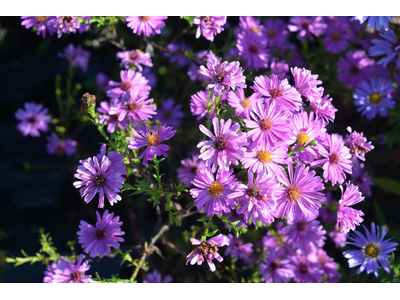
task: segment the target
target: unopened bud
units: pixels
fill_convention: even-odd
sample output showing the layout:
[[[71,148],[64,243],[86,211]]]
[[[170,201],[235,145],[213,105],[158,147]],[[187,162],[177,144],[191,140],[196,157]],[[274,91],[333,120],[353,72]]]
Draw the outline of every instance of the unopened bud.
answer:
[[[94,105],[95,105],[96,101],[96,96],[94,95],[88,94],[90,93],[85,93],[79,101],[80,101],[81,105],[81,111],[86,111]]]

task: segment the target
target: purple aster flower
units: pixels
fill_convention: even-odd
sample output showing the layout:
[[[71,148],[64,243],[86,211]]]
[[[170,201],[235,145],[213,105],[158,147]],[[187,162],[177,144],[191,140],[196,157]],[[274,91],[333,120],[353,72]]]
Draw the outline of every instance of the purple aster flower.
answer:
[[[99,194],[99,208],[104,208],[104,197],[106,196],[109,201],[111,206],[122,199],[118,194],[122,188],[122,184],[125,182],[125,178],[121,175],[127,175],[126,168],[123,163],[123,156],[116,152],[112,152],[107,156],[105,153],[105,144],[101,148],[101,153],[93,158],[89,157],[88,159],[79,161],[81,165],[78,167],[77,172],[74,177],[80,180],[73,183],[75,188],[80,188],[80,194],[82,198],[84,198],[85,203],[89,203],[98,192]]]
[[[244,244],[244,242],[239,238],[230,234],[228,235],[229,243],[229,244],[227,248],[226,247],[225,255],[228,255],[233,258],[239,258],[246,262],[248,262],[253,252],[253,248],[252,250],[253,245],[252,243],[248,243]]]
[[[216,179],[210,168],[207,167],[200,170],[191,183],[197,188],[192,188],[190,191],[191,196],[196,199],[194,202],[198,210],[204,208],[204,212],[208,217],[217,214],[225,214],[230,212],[234,208],[235,202],[235,189],[240,184],[236,179],[232,169],[226,171],[223,169],[218,169]]]
[[[141,96],[140,91],[136,88],[132,87],[130,91],[123,96],[122,101],[123,105],[117,105],[110,108],[109,114],[112,116],[117,115],[118,117],[118,121],[123,124],[127,123],[128,117],[132,125],[136,123],[138,124],[148,119],[154,117],[151,115],[156,115],[156,106],[150,104],[155,100],[153,99],[147,99],[147,96]]]
[[[284,80],[286,77],[289,70],[289,65],[283,60],[279,61],[277,60],[279,59],[273,58],[270,65],[270,72],[271,74],[275,74],[278,78],[280,80]]]
[[[320,267],[318,263],[310,260],[307,256],[295,255],[291,257],[291,263],[287,266],[292,270],[294,275],[293,279],[297,282],[302,283],[316,283],[322,282],[323,278],[323,271]]]
[[[374,147],[371,143],[371,141],[367,142],[367,138],[363,136],[363,133],[359,133],[355,131],[354,130],[353,132],[351,127],[347,127],[347,131],[351,134],[346,137],[345,142],[348,146],[352,155],[363,161],[365,161],[365,153],[369,152],[370,150],[374,149]]]
[[[168,16],[127,16],[125,18],[128,24],[126,25],[130,28],[133,29],[133,33],[138,35],[142,35],[143,34],[148,37],[152,35],[159,34],[161,33],[161,29],[164,28],[165,24],[164,20],[166,20]]]
[[[114,98],[119,98],[124,96],[131,91],[132,87],[138,90],[138,97],[148,97],[150,92],[151,88],[148,84],[148,80],[139,72],[136,72],[132,70],[120,71],[121,82],[109,81],[109,85],[113,87],[113,88],[107,91],[107,96]]]
[[[361,25],[362,24],[367,21],[367,28],[370,28],[375,31],[379,31],[383,30],[387,31],[390,29],[389,24],[390,23],[394,23],[393,18],[395,17],[387,16],[355,16],[354,19],[359,21]]]
[[[58,53],[59,58],[64,58],[68,60],[71,66],[76,67],[74,68],[79,68],[84,72],[88,71],[87,70],[90,56],[91,55],[89,51],[83,50],[82,46],[80,45],[79,44],[76,48],[73,44],[69,44],[64,50],[64,53]]]
[[[275,18],[277,19],[267,19],[265,23],[264,24],[265,31],[267,39],[267,45],[269,48],[278,47],[282,47],[285,42],[288,35],[287,26],[286,22],[279,18]]]
[[[202,35],[208,40],[212,42],[214,40],[214,36],[222,32],[224,29],[223,27],[226,22],[227,18],[226,16],[199,16],[194,19],[193,19],[192,23],[199,26],[198,27],[196,33],[196,38],[199,38],[201,34]]]
[[[48,269],[47,273],[45,272],[46,276],[45,278],[45,282],[52,283],[93,283],[92,276],[90,275],[85,275],[85,272],[89,270],[90,266],[88,260],[87,260],[82,263],[83,255],[81,254],[78,258],[76,264],[71,261],[67,261],[61,257],[56,264],[53,263]]]
[[[332,99],[329,94],[323,96],[324,91],[323,87],[316,90],[319,94],[319,97],[313,98],[315,99],[310,99],[310,109],[320,118],[328,122],[330,121],[333,122],[335,118],[335,114],[338,110],[332,105]]]
[[[363,81],[358,87],[355,92],[353,96],[355,100],[354,103],[358,107],[357,112],[361,112],[368,120],[374,119],[377,115],[385,118],[388,114],[388,109],[394,108],[395,103],[392,99],[392,95],[394,92],[394,88],[392,84],[389,80],[382,78],[371,78],[370,81]]]
[[[57,154],[65,154],[70,157],[74,154],[75,154],[76,150],[77,142],[71,139],[61,140],[59,140],[59,139],[55,133],[53,133],[48,137],[47,138],[48,142],[47,145],[47,149],[48,153],[52,155]]]
[[[151,273],[147,273],[143,281],[143,283],[171,283],[173,279],[170,275],[168,275],[163,278],[162,277],[161,273],[160,273],[156,270],[155,270]]]
[[[317,16],[310,17],[300,16],[290,17],[290,23],[288,26],[289,31],[294,32],[298,32],[297,38],[303,41],[307,38],[314,42],[314,36],[317,37],[323,34],[326,28],[326,24],[324,22],[322,17],[315,17]]]
[[[352,268],[361,265],[357,272],[358,275],[366,269],[367,275],[373,272],[378,279],[378,269],[383,268],[386,272],[390,274],[389,262],[386,260],[391,257],[391,253],[397,249],[398,243],[391,241],[393,238],[384,240],[385,237],[389,229],[387,228],[382,229],[382,235],[380,232],[380,228],[373,223],[371,225],[371,232],[364,226],[363,226],[367,236],[362,235],[359,231],[355,231],[353,235],[348,238],[350,242],[347,242],[348,245],[353,245],[362,249],[359,250],[351,250],[343,252],[344,256],[348,259],[349,267]]]
[[[391,31],[387,31],[383,32],[380,32],[380,36],[384,39],[372,39],[372,45],[369,50],[369,55],[373,57],[380,56],[386,56],[382,58],[376,63],[383,65],[384,67],[394,59],[395,59],[398,68],[400,68],[400,41],[395,34]],[[396,58],[397,55],[397,60]]]
[[[266,39],[258,35],[252,31],[244,31],[238,34],[238,40],[236,45],[239,51],[239,56],[243,57],[245,61],[245,66],[249,71],[256,70],[256,71],[260,68],[268,68],[269,53],[266,47],[267,43]]]
[[[360,191],[358,187],[352,184],[347,184],[345,192],[343,192],[343,188],[341,185],[340,188],[342,193],[342,197],[339,201],[339,205],[337,213],[337,219],[336,228],[340,228],[341,232],[347,233],[351,230],[355,230],[355,225],[359,225],[363,221],[362,217],[365,214],[360,210],[356,210],[350,207],[364,200]]]
[[[36,28],[37,30],[37,35],[41,34],[44,39],[46,35],[47,30],[51,36],[55,31],[54,26],[50,23],[48,22],[55,18],[54,16],[22,16],[21,18],[22,20],[21,25],[26,27],[27,29],[32,28]]]
[[[186,266],[190,262],[191,265],[197,264],[200,265],[202,264],[205,258],[209,266],[210,271],[214,272],[217,269],[213,261],[214,258],[221,262],[223,261],[223,257],[218,253],[218,247],[229,246],[229,238],[224,235],[220,234],[205,241],[201,241],[193,238],[190,239],[192,245],[198,246],[192,251],[188,254],[187,259]]]
[[[276,250],[273,248],[268,248],[268,253],[267,257],[261,263],[260,271],[259,271],[262,276],[261,280],[268,283],[285,283],[289,282],[294,275],[292,270],[288,267],[290,263],[290,260],[286,258],[286,252],[282,249]]]
[[[331,181],[333,187],[337,183],[342,184],[346,178],[345,172],[351,175],[352,171],[352,166],[350,150],[344,144],[342,137],[336,134],[328,135],[327,142],[329,151],[324,148],[326,147],[320,147],[319,150],[320,155],[325,158],[314,161],[309,165],[313,168],[323,165],[323,175],[325,182]]]
[[[258,35],[262,35],[264,30],[264,26],[262,25],[260,25],[260,20],[254,17],[250,16],[240,16],[239,18],[240,22],[239,23],[239,27],[244,31],[251,31]]]
[[[230,62],[224,61],[226,62],[221,63],[221,59],[214,56],[207,61],[207,68],[200,66],[199,73],[211,79],[211,83],[207,87],[208,90],[212,90],[215,96],[222,96],[225,92],[231,90],[229,89],[235,90],[236,87],[246,88],[246,83],[245,85],[246,78],[243,74],[244,70],[240,67],[240,63],[237,61]]]
[[[100,258],[111,253],[110,245],[114,248],[119,249],[120,246],[118,242],[122,242],[125,240],[121,236],[126,233],[120,230],[123,223],[119,221],[119,216],[114,217],[114,213],[110,213],[106,209],[101,217],[99,211],[96,211],[97,221],[95,227],[82,220],[80,222],[79,229],[81,230],[77,232],[78,237],[78,241],[82,246],[84,253],[88,253],[91,258],[95,258],[98,254]]]
[[[270,101],[266,100],[264,104],[258,102],[255,109],[250,114],[252,120],[243,120],[246,126],[251,130],[247,133],[247,137],[250,138],[259,145],[267,145],[273,146],[282,141],[286,144],[291,128],[290,123],[285,111],[281,106],[274,101]]]
[[[258,93],[254,93],[249,97],[245,97],[245,94],[243,89],[242,88],[238,88],[234,91],[232,91],[228,92],[227,96],[227,100],[230,106],[234,108],[235,108],[235,112],[238,117],[249,119],[250,117],[250,112],[254,110],[255,107],[257,102],[264,102],[264,98],[259,95]]]
[[[300,68],[295,67],[290,69],[294,78],[295,88],[300,94],[310,100],[310,98],[314,98],[319,96],[319,92],[317,90],[317,85],[323,84],[321,80],[317,80],[318,76],[317,74],[313,75],[310,70],[308,70],[304,68],[300,69]]]
[[[164,52],[164,56],[170,59],[171,64],[175,64],[180,68],[184,67],[190,64],[191,60],[190,59],[186,57],[186,54],[192,51],[192,47],[191,47],[186,44],[182,43],[183,44],[177,44],[171,43],[167,45],[167,49],[171,52]]]
[[[249,169],[251,172],[259,174],[264,170],[265,170],[267,174],[275,174],[284,172],[284,168],[280,165],[283,165],[287,164],[288,157],[288,145],[284,143],[279,143],[271,147],[270,144],[262,144],[261,142],[258,146],[255,141],[254,143],[250,145],[248,150],[244,153],[244,157],[241,161],[245,169]]]
[[[301,94],[293,87],[290,86],[287,79],[280,81],[276,75],[272,74],[270,79],[268,76],[257,76],[254,80],[254,84],[251,88],[257,92],[271,100],[281,105],[290,111],[299,111],[301,108],[303,103],[301,98]]]
[[[194,154],[191,158],[187,158],[181,161],[181,164],[185,167],[177,169],[178,175],[178,179],[182,181],[185,185],[190,186],[191,182],[194,178],[197,172],[198,172],[206,166],[203,160],[198,159],[198,155]]]
[[[53,283],[53,276],[55,273],[56,268],[57,270],[57,263],[55,262],[50,263],[52,264],[47,265],[45,272],[44,271],[45,277],[43,279],[43,283]]]
[[[139,159],[143,157],[143,165],[145,165],[147,161],[153,161],[154,156],[157,155],[157,156],[162,155],[168,157],[167,151],[169,150],[169,146],[161,143],[162,142],[170,139],[175,135],[176,131],[171,127],[167,126],[167,124],[163,124],[161,128],[158,126],[154,125],[152,132],[151,132],[147,123],[145,128],[142,124],[137,126],[137,132],[133,127],[131,131],[134,137],[129,137],[125,138],[130,142],[128,148],[133,150],[137,150],[143,147],[147,147],[145,149],[136,159]]]
[[[276,224],[276,232],[272,233],[270,232],[272,231],[268,231],[266,235],[262,237],[262,244],[265,251],[266,251],[270,248],[274,248],[277,252],[279,249],[284,249],[284,248],[288,249],[289,248],[285,247],[286,244],[287,236],[283,235],[282,230],[286,225],[283,221],[277,221]]]
[[[15,116],[20,122],[17,126],[18,130],[22,132],[23,136],[29,135],[33,137],[40,137],[40,132],[38,131],[47,132],[48,130],[48,124],[51,120],[51,117],[47,114],[49,109],[44,108],[42,104],[37,104],[33,102],[26,102],[24,105],[24,109],[19,108],[16,112]]]
[[[200,91],[191,96],[190,105],[190,109],[193,116],[198,116],[196,120],[200,120],[204,118],[208,114],[209,106],[211,111],[210,114],[210,118],[212,119],[214,118],[216,114],[215,105],[215,96],[211,94],[209,100],[208,97],[208,93],[204,91]]]
[[[106,74],[102,72],[98,72],[96,75],[96,81],[98,88],[104,91],[105,92],[107,92],[110,87],[108,83],[109,83],[110,79]]]
[[[82,25],[86,25],[87,24],[80,24],[78,21],[80,20],[75,16],[57,16],[53,19],[49,20],[48,25],[49,26],[53,26],[53,30],[58,32],[57,33],[59,39],[63,33],[68,34],[73,33],[75,34],[77,30],[79,30]],[[87,27],[88,26],[84,26],[86,30]]]
[[[359,84],[364,80],[368,80],[373,74],[373,70],[374,60],[367,57],[366,53],[362,50],[352,50],[346,53],[346,57],[340,57],[338,65],[338,69],[339,73],[338,76],[338,80],[348,87],[352,89],[356,89]]]
[[[351,179],[351,181],[359,187],[361,191],[364,196],[370,196],[372,195],[371,191],[371,187],[373,184],[371,177],[365,169],[365,165],[362,163],[358,161],[353,161]]]
[[[99,122],[100,124],[107,123],[107,131],[110,133],[114,133],[117,125],[121,130],[125,130],[128,127],[127,118],[124,118],[121,122],[118,120],[119,116],[122,111],[121,106],[121,104],[116,101],[111,101],[110,103],[106,101],[102,101],[99,108],[97,109],[99,113],[103,113],[99,116]]]
[[[326,238],[325,236],[326,232],[323,228],[319,221],[314,219],[318,216],[316,215],[309,217],[304,217],[297,219],[292,222],[289,222],[289,226],[283,228],[282,233],[287,236],[288,236],[287,243],[291,245],[295,249],[297,248],[302,250],[306,248],[311,243],[318,247],[323,247]]]
[[[122,60],[120,66],[125,68],[128,69],[133,65],[141,72],[143,70],[142,65],[145,66],[151,67],[153,66],[150,55],[149,53],[145,53],[140,50],[141,49],[136,49],[136,50],[117,52],[116,57]]]
[[[170,98],[163,100],[161,103],[161,108],[157,109],[157,113],[154,118],[155,120],[159,120],[162,124],[165,123],[175,128],[179,128],[182,123],[183,119],[185,115],[182,111],[182,105],[180,104],[175,105],[175,100],[171,98]]]
[[[279,182],[286,186],[280,185],[277,189],[277,198],[275,210],[275,214],[276,218],[286,217],[289,222],[293,222],[298,219],[305,217],[310,217],[316,214],[321,206],[320,200],[324,200],[324,195],[321,191],[325,188],[320,177],[316,175],[315,171],[309,172],[309,167],[307,167],[303,164],[297,163],[294,173],[292,164],[288,164],[289,179],[285,176],[278,177]]]
[[[196,62],[190,61],[190,64],[188,68],[188,75],[193,82],[197,81],[204,82],[207,80],[207,77],[206,77],[198,72],[199,71],[199,67],[202,63],[203,65],[203,60],[207,55],[208,51],[207,50],[203,50],[201,51],[200,51],[195,54]]]
[[[340,272],[336,269],[338,268],[338,264],[334,262],[333,258],[329,257],[326,252],[322,249],[316,249],[316,251],[308,255],[308,258],[311,262],[316,263],[319,265],[319,269],[321,269],[326,277],[326,281],[324,282],[331,283],[335,283],[339,282],[340,276]]]
[[[353,35],[350,33],[348,24],[340,21],[331,22],[330,23],[325,32],[325,35],[323,39],[325,46],[326,51],[332,53],[339,53],[347,48],[351,39],[353,38]]]
[[[335,244],[336,248],[341,248],[345,247],[348,235],[349,234],[345,233],[338,231],[334,230],[327,233],[330,238]]]
[[[199,126],[200,131],[211,139],[211,140],[202,141],[198,143],[197,148],[200,148],[200,153],[199,158],[205,161],[208,167],[212,167],[212,171],[215,172],[218,166],[228,172],[230,164],[238,165],[238,160],[242,159],[246,150],[247,143],[246,132],[238,132],[241,126],[237,123],[232,124],[231,118],[227,121],[214,117],[212,121],[214,129],[214,134],[207,129],[203,124]]]
[[[258,219],[265,226],[274,223],[275,190],[278,185],[276,180],[273,174],[267,174],[265,171],[258,174],[256,179],[251,171],[248,171],[248,177],[249,183],[246,185],[242,184],[237,187],[235,195],[238,199],[238,206],[240,206],[237,211],[238,214],[244,214],[245,223],[249,224],[251,218],[256,227]]]

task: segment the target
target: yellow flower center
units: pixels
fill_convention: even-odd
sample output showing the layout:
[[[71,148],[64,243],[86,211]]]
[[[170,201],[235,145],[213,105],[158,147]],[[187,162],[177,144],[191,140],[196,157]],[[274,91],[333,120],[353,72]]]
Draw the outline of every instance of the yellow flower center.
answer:
[[[298,144],[303,145],[308,142],[309,138],[306,132],[305,131],[301,131],[297,136],[297,143],[300,143]]]
[[[46,22],[48,18],[47,16],[37,16],[35,17],[38,22]]]
[[[363,249],[364,254],[368,257],[373,259],[378,257],[381,251],[381,249],[375,244],[371,244],[373,243],[369,244],[365,247]]]
[[[240,104],[241,104],[243,108],[248,109],[251,107],[251,101],[247,98],[246,98],[242,100],[241,99]]]
[[[295,185],[289,187],[286,193],[287,199],[290,201],[297,201],[299,200],[302,193],[301,189]]]
[[[258,27],[256,26],[251,26],[249,29],[255,33],[258,34],[260,31]]]
[[[159,138],[157,134],[153,135],[148,135],[147,138],[147,144],[151,146],[155,146],[159,145],[160,141],[159,142]]]
[[[140,21],[145,22],[146,22],[150,20],[150,16],[141,16],[139,17]]]
[[[269,151],[265,150],[260,150],[259,152],[258,150],[257,157],[258,161],[263,162],[261,163],[266,163],[270,162],[272,158],[271,157],[271,153]]]
[[[217,182],[215,182],[211,184],[208,190],[209,194],[214,197],[218,197],[222,195],[223,191],[223,187],[221,183]]]
[[[381,93],[372,93],[369,98],[370,98],[371,103],[376,104],[380,103],[382,101],[382,97]]]

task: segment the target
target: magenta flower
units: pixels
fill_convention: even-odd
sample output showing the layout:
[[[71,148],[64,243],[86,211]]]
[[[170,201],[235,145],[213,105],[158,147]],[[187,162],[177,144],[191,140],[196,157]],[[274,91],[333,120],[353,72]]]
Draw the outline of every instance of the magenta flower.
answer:
[[[143,70],[142,65],[145,66],[151,67],[153,66],[150,55],[149,53],[145,53],[140,50],[141,49],[136,49],[136,50],[117,52],[116,57],[122,60],[121,61],[120,66],[125,68],[128,69],[132,66],[135,66],[140,72]]]
[[[217,269],[213,261],[214,258],[221,262],[223,261],[223,257],[218,253],[218,247],[229,246],[229,240],[227,236],[220,234],[217,236],[215,236],[205,241],[201,241],[193,238],[190,239],[192,245],[198,246],[192,251],[188,254],[187,259],[186,266],[190,262],[191,265],[197,264],[200,265],[202,264],[205,258],[209,266],[210,271],[214,272]]]
[[[303,16],[290,17],[290,23],[287,28],[292,32],[298,32],[297,38],[303,41],[307,38],[312,41],[314,41],[314,36],[317,37],[323,34],[327,26],[324,22],[322,17],[318,16],[309,17]]]
[[[43,38],[45,38],[47,30],[51,36],[55,31],[55,30],[54,26],[50,23],[48,22],[55,18],[54,16],[22,16],[21,18],[22,20],[21,25],[26,27],[27,29],[32,28],[36,28],[37,30],[37,35],[42,35]]]
[[[79,44],[76,48],[73,44],[69,44],[64,50],[64,53],[58,53],[59,58],[64,58],[68,60],[71,66],[76,67],[74,68],[79,68],[84,72],[88,71],[87,70],[90,56],[91,55],[89,51],[83,50],[82,46],[80,45]]]
[[[46,277],[44,278],[44,282],[51,283],[93,283],[92,276],[90,275],[85,275],[85,272],[89,270],[90,266],[88,260],[87,260],[82,263],[83,255],[81,254],[78,258],[76,264],[71,261],[67,261],[61,257],[57,263],[50,265],[45,273]]]
[[[185,185],[190,186],[191,182],[194,178],[197,172],[198,172],[206,166],[203,160],[200,160],[196,154],[193,154],[191,158],[187,158],[181,161],[181,164],[185,167],[177,169],[178,176],[177,174],[178,179],[182,181]]]
[[[240,184],[236,179],[232,169],[228,171],[220,168],[217,173],[216,178],[210,168],[207,167],[200,170],[191,183],[197,188],[192,188],[190,191],[191,196],[196,199],[194,202],[198,210],[204,208],[204,212],[208,217],[217,214],[225,214],[230,212],[234,208],[235,202],[235,189]]]
[[[151,88],[148,84],[148,80],[139,72],[136,72],[132,70],[120,71],[121,82],[109,81],[109,85],[113,87],[113,88],[107,91],[107,96],[114,98],[119,98],[125,95],[130,92],[132,88],[138,89],[138,97],[148,97],[150,92]]]
[[[277,76],[279,80],[284,80],[289,70],[289,66],[284,60],[278,61],[278,59],[274,58],[273,57],[270,66],[270,74],[273,74]]]
[[[351,156],[349,148],[346,147],[341,136],[334,134],[328,136],[327,143],[329,151],[324,148],[326,147],[319,147],[319,153],[323,158],[315,161],[310,164],[311,168],[317,167],[323,165],[323,175],[325,182],[331,181],[332,185],[334,185],[337,183],[342,184],[346,178],[345,172],[350,174],[352,173],[351,160],[350,161]]]
[[[146,147],[144,151],[135,159],[143,158],[143,165],[145,165],[147,161],[153,161],[154,156],[157,155],[157,156],[162,155],[168,157],[167,152],[170,146],[160,143],[170,139],[175,135],[176,131],[171,127],[167,127],[167,124],[163,124],[161,128],[158,126],[154,125],[152,132],[151,132],[147,123],[145,128],[142,124],[137,126],[137,132],[133,127],[131,131],[134,137],[129,137],[125,138],[129,141],[128,149],[137,150],[143,147]]]
[[[124,118],[121,122],[118,120],[119,116],[122,111],[122,109],[121,105],[118,100],[118,101],[111,101],[110,103],[106,101],[102,101],[99,108],[97,109],[99,113],[103,113],[99,116],[99,122],[100,124],[107,123],[107,131],[110,133],[114,133],[117,126],[122,130],[125,130],[128,126],[127,118]]]
[[[220,121],[215,117],[212,121],[214,129],[214,134],[207,129],[203,124],[199,126],[200,131],[210,138],[211,140],[202,141],[198,143],[197,148],[200,148],[200,153],[199,158],[205,161],[208,167],[212,167],[212,171],[215,172],[218,166],[228,172],[230,164],[238,165],[238,160],[242,159],[246,150],[247,143],[246,132],[238,132],[241,126],[237,123],[232,124],[232,120],[230,119],[225,122],[222,118]]]
[[[322,84],[322,81],[318,80],[317,81],[318,75],[315,75],[311,74],[311,71],[304,68],[300,69],[300,68],[295,67],[290,69],[294,78],[295,87],[298,92],[303,96],[310,100],[309,98],[311,97],[316,98],[314,97],[319,97],[319,94],[317,90],[316,90],[318,85]]]
[[[267,174],[265,171],[258,174],[256,179],[251,171],[248,171],[248,177],[249,183],[246,185],[242,184],[237,187],[235,195],[238,199],[238,206],[240,206],[237,211],[238,214],[244,214],[244,220],[248,225],[251,217],[255,226],[257,226],[257,221],[260,220],[263,225],[266,226],[273,223],[275,219],[274,217],[275,197],[275,190],[278,186],[277,182],[273,174]]]
[[[193,116],[198,116],[196,120],[200,120],[204,118],[208,113],[209,105],[210,107],[210,118],[212,119],[214,118],[216,114],[215,105],[215,96],[211,94],[208,100],[208,93],[204,91],[200,91],[191,96],[190,105],[190,109]]]
[[[338,110],[332,105],[332,98],[329,98],[329,94],[323,96],[324,89],[322,88],[317,89],[319,96],[314,99],[310,99],[310,109],[320,118],[325,120],[325,122],[329,122],[329,121],[333,122],[335,118],[335,114]]]
[[[119,216],[114,217],[114,213],[109,213],[108,210],[105,210],[101,218],[99,211],[96,211],[97,221],[95,227],[82,220],[80,222],[79,229],[81,230],[77,232],[78,237],[78,241],[82,246],[84,253],[88,253],[91,258],[95,258],[98,254],[101,259],[106,255],[111,253],[110,245],[114,248],[118,249],[120,246],[118,242],[122,242],[125,240],[121,236],[125,234],[121,229],[122,222],[119,222]]]
[[[55,133],[52,133],[51,135],[47,137],[48,142],[47,145],[47,149],[48,153],[52,155],[56,154],[60,154],[60,155],[65,153],[69,157],[76,153],[76,149],[77,143],[75,140],[69,139],[63,140],[59,140],[59,139]]]
[[[160,273],[156,270],[155,270],[151,273],[147,273],[143,281],[143,283],[171,283],[173,279],[170,275],[168,275],[163,278],[162,277],[161,273]]]
[[[338,270],[337,271],[338,264],[334,262],[333,258],[329,257],[326,252],[322,249],[316,249],[316,251],[309,254],[308,258],[311,262],[316,263],[319,265],[319,269],[322,269],[323,272],[326,277],[326,283],[335,283],[339,282],[340,276],[340,274]]]
[[[303,104],[300,93],[293,87],[289,86],[287,79],[280,81],[276,75],[272,74],[270,79],[268,76],[257,76],[254,80],[254,84],[251,88],[263,96],[268,97],[267,99],[273,100],[273,102],[276,102],[292,112],[300,110]]]
[[[242,118],[250,119],[250,112],[254,110],[257,102],[264,102],[264,98],[259,95],[258,93],[254,93],[249,97],[245,97],[245,94],[243,89],[238,87],[235,91],[231,91],[227,93],[227,100],[230,106],[236,109],[235,110],[236,115]]]
[[[347,184],[345,192],[343,192],[343,188],[341,185],[340,188],[342,193],[342,197],[339,201],[339,207],[337,213],[337,217],[336,228],[342,232],[347,234],[351,230],[355,230],[355,225],[359,225],[363,221],[362,217],[365,214],[360,210],[356,210],[350,207],[364,200],[360,191],[358,187],[352,184]]]
[[[254,17],[250,16],[240,16],[239,18],[240,22],[239,23],[239,27],[244,31],[251,31],[260,36],[264,33],[264,26],[262,25],[260,25],[260,20]]]
[[[58,32],[57,33],[59,39],[63,33],[68,34],[72,33],[76,34],[77,30],[81,33],[88,30],[90,26],[90,24],[82,24],[78,22],[80,20],[75,16],[57,16],[53,19],[49,20],[48,25],[49,26],[53,26],[53,30]],[[83,17],[81,18],[86,18],[87,20],[87,17]]]
[[[117,105],[110,108],[109,114],[112,116],[116,116],[119,118],[117,120],[122,124],[127,124],[128,117],[132,125],[136,123],[138,124],[148,119],[154,117],[151,115],[156,115],[156,106],[150,104],[155,100],[153,99],[147,99],[147,96],[141,96],[140,91],[136,88],[131,88],[130,92],[126,93],[122,100],[123,105]]]
[[[165,123],[175,128],[177,128],[181,126],[183,119],[185,115],[182,111],[182,105],[180,104],[175,105],[175,100],[171,98],[170,98],[163,100],[161,103],[161,108],[157,109],[157,113],[154,118],[155,120],[159,120],[162,124]]]
[[[152,35],[159,34],[161,33],[161,29],[165,26],[165,22],[163,21],[167,19],[167,16],[127,16],[125,18],[128,24],[127,25],[129,28],[133,29],[133,33],[138,35],[142,35],[143,34],[148,37]]]
[[[267,49],[266,50],[267,43],[266,39],[258,35],[252,31],[244,31],[238,34],[238,40],[236,46],[239,51],[239,56],[243,57],[245,61],[245,67],[250,71],[254,70],[258,71],[259,68],[267,68],[269,59],[269,53]]]
[[[251,255],[253,252],[253,248],[252,250],[253,245],[252,243],[248,243],[244,244],[244,242],[239,238],[229,233],[228,237],[229,241],[229,245],[226,249],[225,254],[228,255],[233,258],[239,258],[246,262],[247,262],[251,259]]]
[[[212,94],[216,96],[221,96],[230,89],[235,90],[236,87],[246,88],[246,78],[243,74],[244,70],[240,67],[240,63],[237,61],[230,62],[226,61],[222,63],[220,58],[213,56],[207,61],[207,68],[200,66],[199,74],[211,79],[211,83],[207,87],[208,90],[213,90]]]
[[[220,33],[224,30],[223,26],[226,22],[227,17],[225,16],[199,16],[194,19],[193,19],[192,23],[199,26],[198,27],[196,33],[196,38],[199,38],[201,34],[202,35],[208,40],[212,42],[214,40],[214,36]]]
[[[125,182],[125,178],[121,175],[127,175],[126,168],[123,163],[123,156],[115,151],[110,153],[107,157],[105,153],[105,144],[101,148],[101,153],[93,158],[89,157],[88,159],[79,161],[81,165],[78,168],[74,177],[80,180],[73,183],[75,188],[80,188],[80,194],[82,198],[84,198],[85,203],[89,203],[98,192],[99,196],[99,203],[98,208],[104,208],[104,197],[106,196],[109,201],[111,206],[122,199],[118,194],[122,188],[122,184]]]
[[[268,18],[264,24],[264,27],[267,39],[267,44],[268,48],[279,47],[283,46],[285,42],[288,35],[287,26],[286,22],[280,18],[272,19],[273,18]]]
[[[318,263],[311,260],[306,256],[295,255],[291,257],[291,262],[288,266],[293,272],[294,275],[293,280],[300,283],[317,283],[322,282],[323,278],[323,271],[320,267]]]
[[[317,213],[321,205],[320,200],[324,200],[325,198],[324,194],[320,192],[325,188],[320,177],[316,175],[315,171],[309,172],[309,167],[307,167],[303,164],[297,163],[294,173],[292,164],[288,164],[289,179],[285,176],[278,177],[278,181],[284,185],[277,186],[277,198],[275,210],[276,218],[280,218],[286,216],[288,222],[294,222],[294,221],[304,217],[310,217]]]
[[[285,257],[287,257],[285,253],[284,249],[275,250],[274,248],[269,248],[265,251],[269,253],[266,258],[261,262],[260,273],[262,276],[261,280],[268,283],[285,283],[289,282],[294,275],[292,270],[288,267],[291,261]]]
[[[19,108],[16,112],[15,116],[20,122],[17,126],[18,130],[22,132],[23,136],[29,135],[33,137],[40,137],[40,131],[44,132],[48,132],[48,124],[51,120],[51,117],[47,114],[49,109],[44,108],[42,104],[37,104],[33,102],[26,102],[24,105],[24,109]]]
[[[247,137],[252,139],[257,145],[267,145],[273,146],[281,142],[287,143],[291,129],[288,116],[281,106],[274,101],[270,101],[266,100],[264,104],[258,102],[254,111],[250,112],[251,120],[244,119],[245,126],[251,130],[247,133]]]
[[[345,247],[348,235],[348,234],[338,231],[334,230],[329,232],[328,231],[328,235],[332,241],[333,242],[335,243],[336,248],[341,248]]]
[[[347,127],[346,129],[351,134],[346,137],[345,142],[348,146],[353,157],[357,157],[359,159],[363,161],[365,161],[365,154],[369,152],[370,150],[374,149],[374,147],[371,142],[370,140],[368,143],[366,137],[363,136],[363,133],[359,133],[355,131],[354,130],[353,132],[351,127]]]

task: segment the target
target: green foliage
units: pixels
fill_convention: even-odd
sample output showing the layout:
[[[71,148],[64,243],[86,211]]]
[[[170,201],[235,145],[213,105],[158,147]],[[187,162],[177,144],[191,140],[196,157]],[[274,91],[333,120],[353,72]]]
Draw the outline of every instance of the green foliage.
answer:
[[[373,180],[374,184],[382,189],[387,193],[398,195],[400,195],[400,182],[389,178],[378,177],[374,177]]]
[[[124,17],[122,16],[92,16],[92,18],[88,20],[78,17],[79,21],[79,23],[88,24],[97,24],[97,27],[114,26],[120,22],[126,22]]]
[[[190,24],[188,25],[193,26],[193,25],[192,21],[197,17],[193,16],[180,16],[180,18],[185,20]]]

